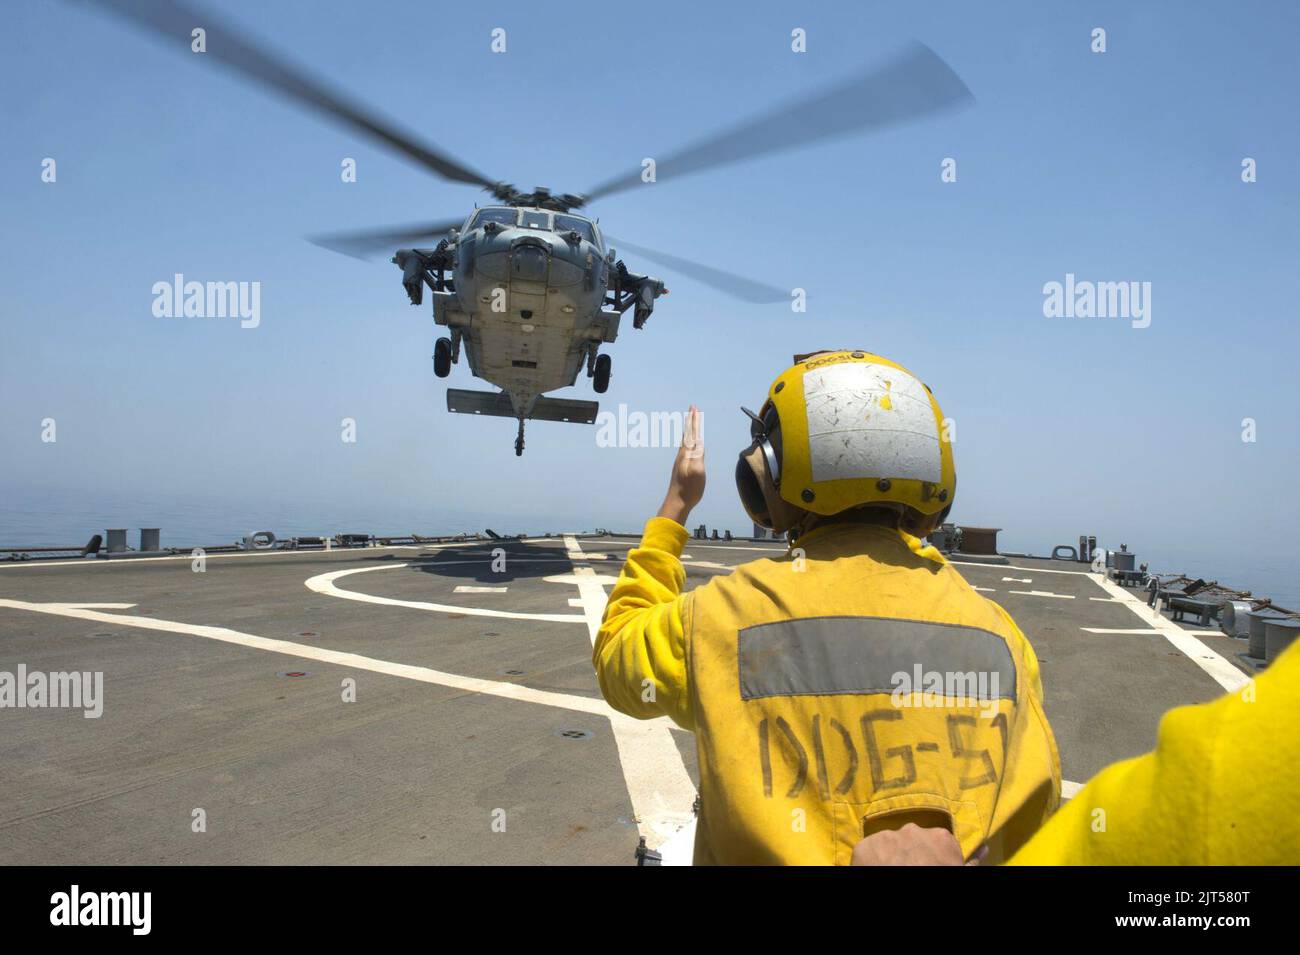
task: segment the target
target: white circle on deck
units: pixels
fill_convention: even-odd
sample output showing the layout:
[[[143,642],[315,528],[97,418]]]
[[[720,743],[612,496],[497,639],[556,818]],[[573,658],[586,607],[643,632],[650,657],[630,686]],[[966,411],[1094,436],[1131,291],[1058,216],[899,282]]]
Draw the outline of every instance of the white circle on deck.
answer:
[[[603,586],[613,586],[619,581],[617,577],[592,573],[584,575],[580,578],[578,574],[570,574],[554,575],[543,578],[544,582],[566,584],[577,586],[580,580],[585,583],[593,582]]]
[[[329,596],[380,605],[404,607],[432,612],[513,619],[522,619],[569,623],[586,621],[585,616],[580,614],[553,614],[518,612],[479,607],[407,600],[379,596],[341,589],[335,585],[335,581],[351,575],[410,567],[410,563],[398,563],[374,567],[354,568],[331,572],[311,577],[305,581],[305,586],[314,592]],[[478,563],[491,563],[491,558],[477,560],[449,561],[434,562],[437,566]]]

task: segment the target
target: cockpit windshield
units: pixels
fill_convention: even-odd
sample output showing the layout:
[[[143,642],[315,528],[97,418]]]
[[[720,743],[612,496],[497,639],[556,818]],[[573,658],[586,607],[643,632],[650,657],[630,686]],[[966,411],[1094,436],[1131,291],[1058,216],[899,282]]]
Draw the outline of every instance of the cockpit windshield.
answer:
[[[555,231],[562,232],[576,231],[584,240],[596,244],[593,226],[588,220],[574,216],[558,214],[555,217]]]
[[[550,221],[552,216],[549,212],[538,210],[522,210],[521,226],[525,228],[550,231],[551,227]]]
[[[599,247],[600,243],[592,222],[582,217],[535,209],[522,209],[511,207],[489,207],[478,210],[470,224],[469,229],[479,228],[490,222],[507,227],[519,227],[561,233],[575,232],[583,239]]]
[[[479,210],[471,224],[470,228],[480,227],[489,222],[507,226],[515,226],[517,217],[517,210],[509,207],[498,207],[494,208],[486,208]]]

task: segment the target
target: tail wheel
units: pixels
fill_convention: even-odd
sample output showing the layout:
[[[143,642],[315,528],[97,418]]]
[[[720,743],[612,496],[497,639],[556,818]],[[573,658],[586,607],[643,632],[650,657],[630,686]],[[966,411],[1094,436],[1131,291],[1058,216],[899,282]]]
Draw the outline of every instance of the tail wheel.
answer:
[[[450,374],[452,359],[451,342],[449,338],[441,338],[436,341],[434,356],[434,369],[436,377],[445,378]]]
[[[597,357],[595,366],[593,387],[595,392],[603,394],[608,390],[612,368],[612,361],[609,355],[602,354]]]

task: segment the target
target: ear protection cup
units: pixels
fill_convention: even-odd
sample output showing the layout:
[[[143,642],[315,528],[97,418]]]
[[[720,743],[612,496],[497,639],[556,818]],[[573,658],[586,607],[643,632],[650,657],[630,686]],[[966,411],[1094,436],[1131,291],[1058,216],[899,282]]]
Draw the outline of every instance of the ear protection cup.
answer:
[[[781,478],[780,453],[780,435],[779,424],[776,424],[771,432],[758,443],[773,487],[779,489]]]
[[[753,522],[769,529],[772,529],[772,520],[768,504],[762,488],[761,476],[756,473],[756,465],[762,466],[762,458],[753,446],[739,454],[735,471],[735,477],[738,493],[743,507]],[[757,454],[758,460],[754,460]]]
[[[751,421],[751,445],[740,453],[736,468],[736,480],[738,492],[745,510],[754,522],[769,529],[774,529],[773,502],[780,506],[779,489],[781,470],[779,440],[779,418],[771,401],[765,403],[759,415],[742,408]]]
[[[767,441],[757,442],[740,455],[736,470],[736,482],[742,504],[753,521],[779,535],[790,532],[809,517],[808,513],[786,502],[781,496],[770,476],[767,463],[771,448]]]

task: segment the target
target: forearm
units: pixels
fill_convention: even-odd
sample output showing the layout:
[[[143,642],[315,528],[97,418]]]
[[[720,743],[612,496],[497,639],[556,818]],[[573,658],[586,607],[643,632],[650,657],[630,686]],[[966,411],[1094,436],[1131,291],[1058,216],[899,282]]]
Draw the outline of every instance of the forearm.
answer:
[[[692,506],[684,501],[681,495],[670,489],[656,516],[669,520],[685,528]]]
[[[686,576],[679,557],[688,535],[683,525],[658,516],[647,523],[640,545],[629,552],[626,563],[610,596],[593,651],[593,661],[604,697],[615,709],[641,719],[667,715],[686,728],[692,725],[687,688],[685,613],[688,598],[681,595]]]

